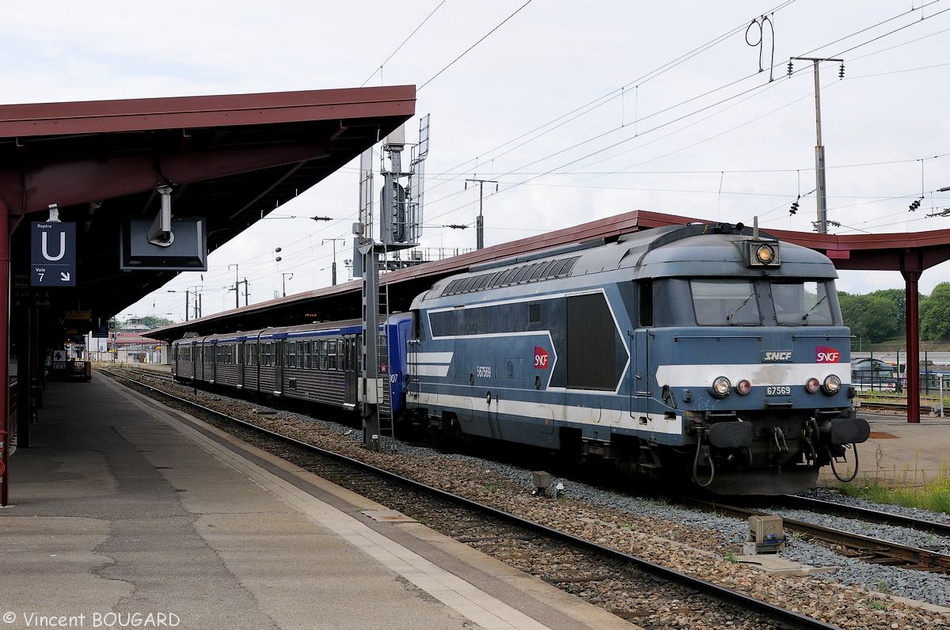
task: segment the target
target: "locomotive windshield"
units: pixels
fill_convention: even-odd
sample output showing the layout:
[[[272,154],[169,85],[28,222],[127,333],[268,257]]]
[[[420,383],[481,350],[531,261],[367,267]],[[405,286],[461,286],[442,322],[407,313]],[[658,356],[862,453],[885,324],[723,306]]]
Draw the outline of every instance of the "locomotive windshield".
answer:
[[[754,281],[737,279],[695,279],[689,281],[692,302],[696,324],[710,326],[753,326],[769,323],[787,326],[835,325],[834,307],[830,298],[830,286],[827,282],[775,279]]]
[[[825,284],[816,282],[781,282],[772,281],[771,286],[777,321],[781,325],[833,325],[831,306]]]
[[[740,280],[706,279],[690,281],[697,324],[702,325],[754,325],[760,322],[759,310],[752,282]]]

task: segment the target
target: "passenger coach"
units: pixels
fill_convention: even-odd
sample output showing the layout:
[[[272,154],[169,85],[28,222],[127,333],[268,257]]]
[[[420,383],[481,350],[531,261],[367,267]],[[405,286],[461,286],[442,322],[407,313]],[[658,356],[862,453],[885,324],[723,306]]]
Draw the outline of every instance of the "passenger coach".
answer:
[[[178,380],[199,382],[249,391],[271,397],[303,400],[353,410],[357,406],[358,368],[362,330],[359,320],[330,322],[180,339],[172,343],[172,372]],[[405,374],[405,352],[388,352],[389,363],[384,362],[384,369],[400,375],[391,389],[394,413],[401,413],[403,396],[402,381]],[[385,326],[388,336],[400,341],[404,349],[410,326],[408,315],[392,317]]]

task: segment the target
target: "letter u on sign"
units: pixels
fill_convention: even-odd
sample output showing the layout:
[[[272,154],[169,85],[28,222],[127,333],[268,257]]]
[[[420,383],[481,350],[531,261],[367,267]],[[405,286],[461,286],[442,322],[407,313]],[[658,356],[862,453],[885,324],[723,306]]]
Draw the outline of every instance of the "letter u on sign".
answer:
[[[58,253],[54,256],[49,253],[49,247],[48,242],[49,232],[43,231],[41,235],[41,252],[44,259],[53,262],[61,260],[66,255],[66,236],[65,232],[58,232],[59,240],[60,240]]]

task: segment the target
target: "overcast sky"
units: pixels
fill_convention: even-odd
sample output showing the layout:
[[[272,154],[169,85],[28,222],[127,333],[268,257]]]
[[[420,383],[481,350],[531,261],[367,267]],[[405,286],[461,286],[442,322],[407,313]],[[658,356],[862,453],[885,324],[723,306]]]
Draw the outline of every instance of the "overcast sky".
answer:
[[[828,219],[841,224],[828,230],[840,234],[920,231],[950,228],[950,216],[926,217],[950,207],[950,193],[935,192],[950,185],[950,1],[750,1],[503,0],[328,1],[163,1],[160,5],[112,1],[33,0],[29,3],[4,3],[0,25],[0,102],[19,103],[299,90],[404,84],[418,86],[417,115],[431,114],[423,245],[429,248],[475,248],[478,188],[465,189],[465,178],[497,179],[499,191],[487,186],[484,204],[486,246],[639,209],[729,222],[759,220],[761,227],[810,231],[815,218],[815,87],[811,61],[796,61],[790,79],[786,68],[790,57],[843,58],[844,80],[836,62],[821,63],[821,118],[827,165]],[[234,307],[234,263],[249,282],[251,303],[329,285],[334,242],[340,282],[349,278],[344,260],[351,258],[350,230],[358,211],[358,172],[352,163],[211,255],[207,273],[186,273],[122,313],[184,319],[184,295],[165,292],[200,287],[205,315]],[[859,293],[904,285],[896,272],[843,272],[838,289]],[[923,273],[922,292],[950,279],[950,264]],[[417,141],[419,116],[408,122],[408,141]],[[791,217],[789,207],[801,195],[799,212]],[[331,216],[335,221],[318,223],[306,217]],[[446,224],[469,224],[466,230],[445,229]]]

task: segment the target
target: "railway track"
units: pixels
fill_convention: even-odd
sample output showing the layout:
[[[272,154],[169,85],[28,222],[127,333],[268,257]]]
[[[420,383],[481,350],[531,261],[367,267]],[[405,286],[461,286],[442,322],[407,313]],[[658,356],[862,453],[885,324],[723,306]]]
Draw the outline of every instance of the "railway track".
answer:
[[[847,549],[844,555],[870,563],[895,565],[903,568],[945,574],[950,574],[950,555],[866,536],[848,531],[783,517],[783,525],[787,529],[807,537]],[[856,519],[864,519],[879,523],[948,535],[950,527],[941,524],[892,515],[877,511],[852,508],[815,500],[810,500],[798,497],[784,497],[781,502],[783,506],[815,511]],[[695,499],[681,499],[686,505],[741,518],[757,515],[769,515],[768,511],[718,502]]]
[[[872,413],[877,412],[884,412],[896,414],[906,414],[908,405],[904,402],[900,402],[877,400],[861,400],[860,410],[864,410]],[[934,413],[935,409],[939,408],[939,403],[936,401],[921,401],[921,413]]]
[[[887,525],[912,529],[950,538],[950,524],[908,517],[903,515],[884,511],[793,495],[787,495],[780,498],[780,505],[784,507],[813,511],[830,515],[867,521]]]
[[[203,418],[239,427],[239,437],[263,438],[271,444],[266,448],[320,476],[386,504],[433,527],[436,515],[449,513],[450,536],[501,556],[525,553],[527,547],[536,547],[542,544],[559,546],[553,556],[568,560],[566,564],[549,565],[534,574],[574,594],[583,593],[592,582],[608,581],[613,589],[643,592],[654,611],[666,600],[676,607],[688,606],[697,609],[697,619],[708,619],[710,607],[725,607],[726,619],[734,615],[741,618],[727,623],[733,627],[809,628],[836,628],[830,624],[597,543],[425,484],[343,455],[326,450],[182,398],[120,374],[103,370],[115,378],[131,382],[135,387],[148,389],[154,395],[198,413]],[[637,623],[648,625],[638,612],[610,611]],[[508,550],[499,551],[498,547],[515,547],[517,551]],[[743,625],[742,616],[752,625]]]

